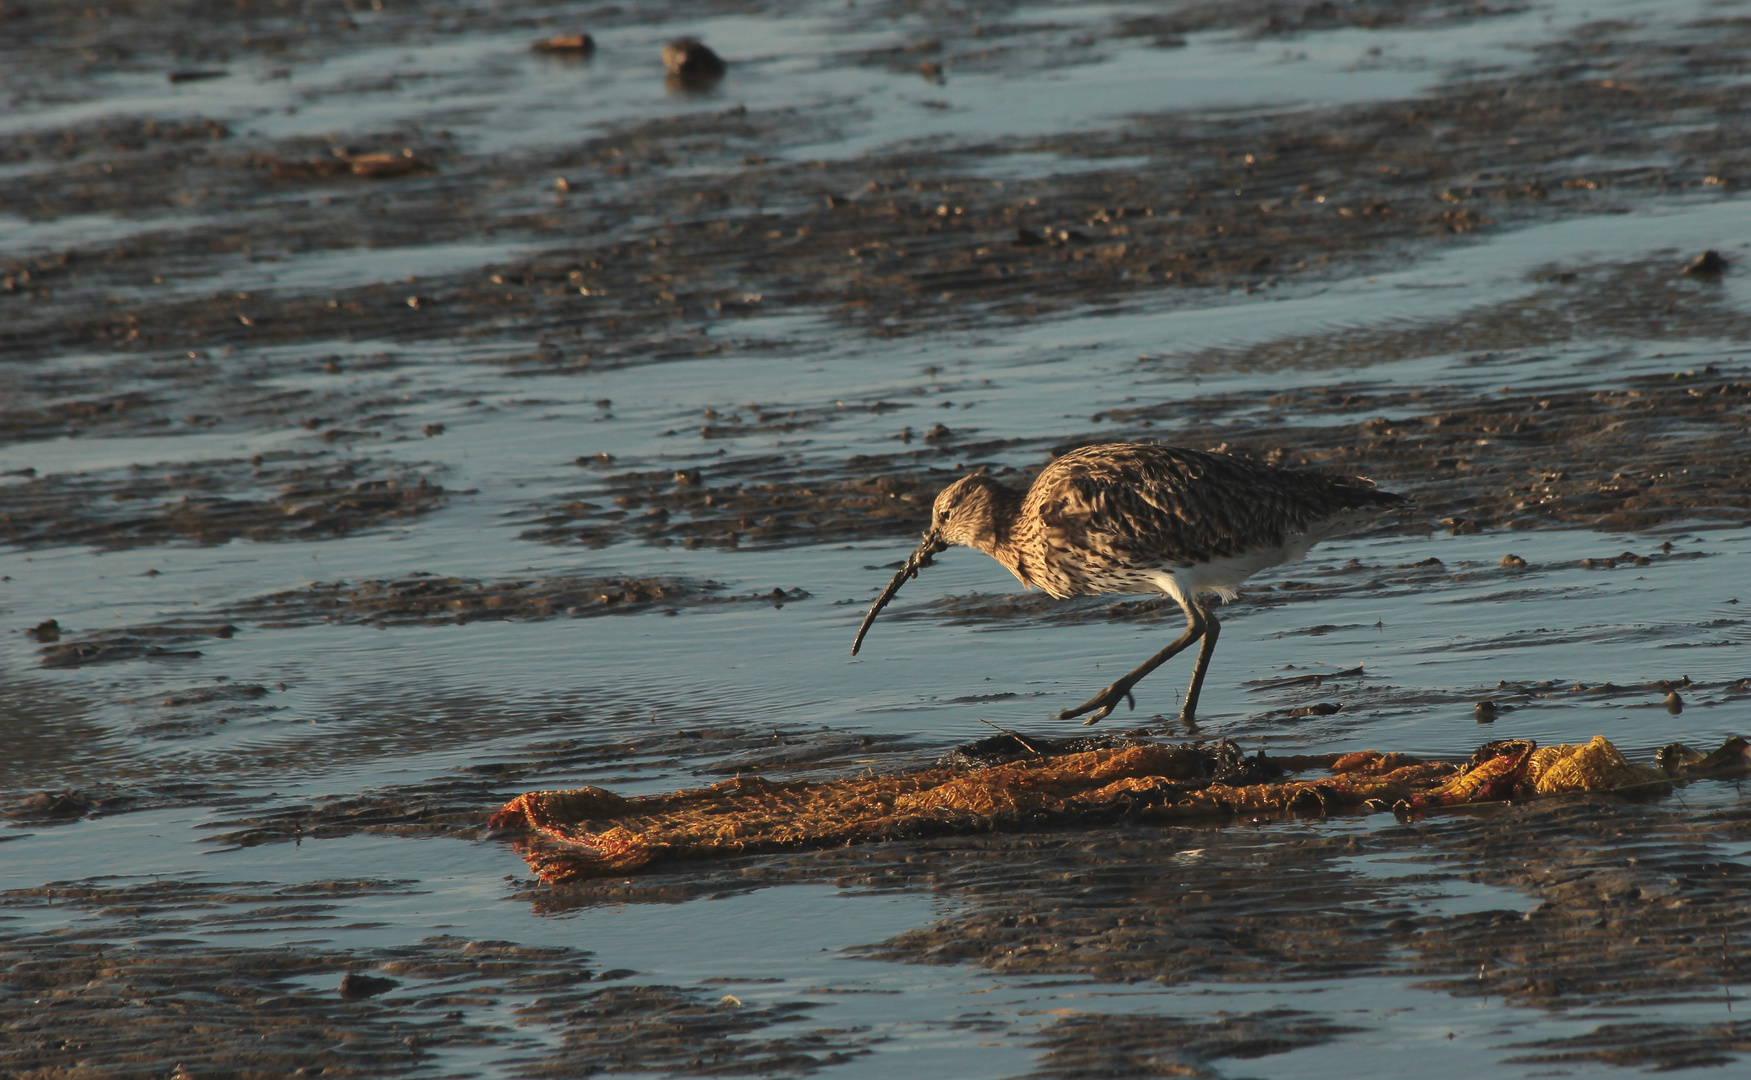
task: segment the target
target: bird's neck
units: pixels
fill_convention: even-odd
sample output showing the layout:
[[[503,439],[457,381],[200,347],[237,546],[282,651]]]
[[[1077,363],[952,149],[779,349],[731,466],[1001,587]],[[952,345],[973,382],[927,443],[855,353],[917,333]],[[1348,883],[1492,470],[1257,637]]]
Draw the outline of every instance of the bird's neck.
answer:
[[[1024,581],[1028,580],[1022,569],[1022,555],[1014,531],[1024,494],[993,484],[990,524],[989,531],[982,531],[974,540],[972,546],[995,559]]]

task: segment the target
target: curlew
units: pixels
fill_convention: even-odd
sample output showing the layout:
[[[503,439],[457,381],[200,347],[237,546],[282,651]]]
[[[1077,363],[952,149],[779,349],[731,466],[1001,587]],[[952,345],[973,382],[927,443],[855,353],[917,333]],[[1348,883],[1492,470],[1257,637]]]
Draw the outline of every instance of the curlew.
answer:
[[[1411,505],[1405,496],[1381,490],[1365,478],[1273,467],[1228,455],[1150,444],[1115,443],[1080,447],[1051,461],[1024,494],[979,473],[965,476],[939,493],[923,540],[867,612],[851,650],[855,656],[874,620],[904,583],[950,546],[967,545],[995,558],[1028,588],[1039,587],[1055,598],[1102,593],[1158,594],[1173,598],[1184,611],[1188,625],[1181,636],[1078,707],[1060,712],[1060,720],[1091,713],[1085,725],[1106,718],[1122,700],[1135,707],[1132,688],[1159,666],[1194,643],[1201,642],[1180,719],[1191,723],[1220,629],[1210,597],[1232,600],[1237,586],[1263,569],[1300,559],[1317,542],[1352,530],[1384,513]]]

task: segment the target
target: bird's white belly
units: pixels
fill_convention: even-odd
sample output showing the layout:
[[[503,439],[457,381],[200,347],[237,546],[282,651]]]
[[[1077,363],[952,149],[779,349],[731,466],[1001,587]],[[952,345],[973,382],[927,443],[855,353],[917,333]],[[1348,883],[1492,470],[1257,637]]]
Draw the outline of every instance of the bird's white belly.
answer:
[[[1205,562],[1159,569],[1149,572],[1151,585],[1186,606],[1196,595],[1212,593],[1227,601],[1235,599],[1237,586],[1262,570],[1288,562],[1299,561],[1312,544],[1303,537],[1295,537],[1281,547],[1256,549],[1233,556],[1215,558]]]
[[[1185,607],[1198,594],[1213,593],[1226,602],[1236,597],[1236,587],[1260,571],[1282,564],[1300,561],[1315,544],[1329,537],[1347,532],[1373,519],[1378,513],[1363,511],[1333,517],[1318,523],[1306,533],[1292,535],[1279,547],[1257,548],[1231,556],[1214,558],[1205,562],[1160,568],[1149,572],[1150,583]]]

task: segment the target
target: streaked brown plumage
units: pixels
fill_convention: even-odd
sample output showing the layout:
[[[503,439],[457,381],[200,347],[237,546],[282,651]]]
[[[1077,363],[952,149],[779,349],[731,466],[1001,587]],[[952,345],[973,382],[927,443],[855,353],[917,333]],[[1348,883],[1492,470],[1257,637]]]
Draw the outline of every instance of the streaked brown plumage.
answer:
[[[1278,468],[1227,455],[1151,444],[1118,443],[1083,447],[1052,460],[1024,494],[983,475],[967,475],[938,494],[924,540],[872,606],[853,644],[855,654],[874,619],[904,583],[950,545],[968,545],[996,558],[1024,584],[1060,598],[1097,593],[1155,593],[1173,597],[1187,614],[1187,629],[1181,637],[1079,707],[1061,712],[1060,719],[1092,712],[1086,724],[1105,718],[1144,676],[1195,641],[1202,643],[1180,719],[1191,722],[1220,626],[1204,595],[1232,599],[1236,586],[1261,569],[1301,558],[1316,542],[1354,528],[1383,513],[1409,505],[1409,500],[1362,478]]]

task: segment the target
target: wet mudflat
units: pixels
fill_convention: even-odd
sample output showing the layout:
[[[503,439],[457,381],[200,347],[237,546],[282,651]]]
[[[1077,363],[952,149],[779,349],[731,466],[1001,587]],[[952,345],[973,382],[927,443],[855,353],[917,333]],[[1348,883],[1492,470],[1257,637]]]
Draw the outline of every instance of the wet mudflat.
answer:
[[[1733,4],[1196,3],[1171,7],[452,4],[381,3],[0,6],[0,734],[0,1062],[17,1076],[584,1075],[1323,1076],[1396,1072],[1408,1050],[1430,1076],[1620,1075],[1626,1069],[1716,1068],[1748,1057],[1750,809],[1736,784],[1704,780],[1649,800],[1574,797],[1401,820],[1382,814],[1170,828],[1122,823],[679,864],[567,888],[539,887],[488,815],[521,791],[591,785],[642,795],[748,774],[811,779],[922,766],[999,725],[1045,736],[1083,733],[1049,719],[1178,633],[1179,616],[1151,598],[1042,599],[972,552],[949,553],[908,588],[853,662],[846,654],[861,611],[911,546],[935,491],[971,467],[1018,485],[1068,447],[1144,438],[1365,473],[1418,499],[1417,511],[1267,574],[1233,606],[1195,731],[1173,722],[1185,673],[1170,664],[1109,727],[1295,754],[1374,748],[1461,759],[1493,737],[1574,743],[1602,733],[1641,762],[1672,741],[1707,749],[1749,728],[1751,309],[1746,101],[1751,12]],[[662,44],[694,33],[729,62],[722,80],[665,85]],[[589,31],[594,53],[530,51],[532,41]]]

